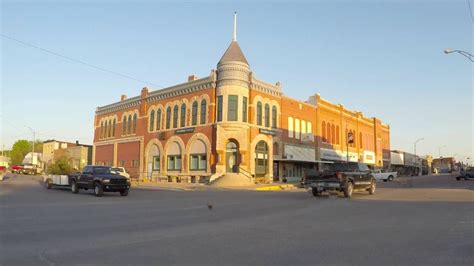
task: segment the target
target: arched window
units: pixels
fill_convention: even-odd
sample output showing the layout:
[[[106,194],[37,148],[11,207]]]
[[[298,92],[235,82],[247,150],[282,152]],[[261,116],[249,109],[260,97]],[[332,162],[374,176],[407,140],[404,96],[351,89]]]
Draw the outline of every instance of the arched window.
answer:
[[[332,143],[332,144],[336,144],[336,138],[335,125],[333,124],[331,125],[331,129],[332,137],[331,135]]]
[[[265,104],[265,127],[270,127],[270,109],[269,104]]]
[[[198,105],[197,101],[194,101],[192,105],[192,126],[197,125],[197,119],[198,109]]]
[[[99,139],[102,139],[104,134],[104,123],[102,120],[99,130]]]
[[[105,121],[104,126],[104,133],[103,137],[106,138],[108,137],[108,121]]]
[[[127,120],[126,116],[123,117],[122,126],[122,135],[126,135],[127,121]]]
[[[166,129],[170,129],[171,119],[171,107],[168,107],[166,113]]]
[[[156,117],[156,130],[161,130],[161,123],[162,125],[161,121],[162,117],[161,119],[161,109],[158,109],[156,113],[157,114]]]
[[[340,139],[339,126],[336,126],[336,144],[340,144]]]
[[[321,128],[322,136],[322,141],[325,142],[326,142],[326,124],[324,120],[322,123],[322,130]]]
[[[326,132],[327,141],[328,143],[332,143],[331,132],[331,124],[329,123],[327,123],[327,134]]]
[[[180,125],[181,127],[185,127],[186,121],[186,105],[184,102],[181,106],[181,114]]]
[[[107,137],[109,137],[109,139],[112,135],[112,122],[110,119],[108,122],[108,128]]]
[[[178,126],[178,113],[179,109],[177,105],[175,105],[173,109],[173,128],[177,128]]]
[[[133,133],[136,133],[137,125],[137,114],[134,114],[133,119]]]
[[[289,138],[293,138],[294,136],[294,127],[293,122],[294,122],[292,117],[288,117],[288,136]]]
[[[272,128],[276,128],[277,126],[277,110],[276,106],[272,106]]]
[[[155,119],[155,110],[152,110],[150,114],[149,123],[149,131],[152,131],[150,132],[154,131]]]
[[[359,135],[359,141],[360,149],[364,148],[363,147],[363,141],[362,137],[363,139],[362,132],[360,132]]]
[[[131,134],[132,124],[132,117],[130,114],[128,117],[127,130],[127,134]]]
[[[113,121],[112,134],[113,137],[115,137],[116,127],[116,120],[114,117]]]
[[[200,120],[200,124],[204,124],[206,123],[207,109],[207,103],[205,99],[204,98],[201,102],[201,111]]]
[[[257,125],[261,126],[262,124],[262,104],[263,103],[259,102],[257,104]]]

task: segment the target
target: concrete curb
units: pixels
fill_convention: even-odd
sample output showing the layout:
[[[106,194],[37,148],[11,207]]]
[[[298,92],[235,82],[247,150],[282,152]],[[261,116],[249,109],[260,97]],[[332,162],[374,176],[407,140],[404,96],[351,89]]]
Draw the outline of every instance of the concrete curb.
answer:
[[[260,191],[274,191],[289,190],[298,188],[295,185],[291,184],[286,184],[284,185],[275,185],[269,186],[259,187],[253,190]]]

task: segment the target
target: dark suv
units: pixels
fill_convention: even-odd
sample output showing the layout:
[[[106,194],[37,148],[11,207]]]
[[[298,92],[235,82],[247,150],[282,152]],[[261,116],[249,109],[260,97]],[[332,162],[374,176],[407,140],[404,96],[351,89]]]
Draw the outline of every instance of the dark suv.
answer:
[[[325,171],[309,170],[305,171],[302,181],[302,186],[311,189],[314,196],[318,196],[325,191],[338,191],[342,192],[346,198],[351,198],[353,191],[368,191],[371,196],[375,193],[376,185],[376,181],[367,165],[362,163],[348,162],[350,163],[336,163],[329,165],[329,169]]]
[[[465,169],[461,169],[460,174],[461,175],[455,178],[458,180],[460,180],[462,178],[466,180],[468,180],[470,178],[474,178],[474,167],[468,167]]]
[[[103,195],[103,192],[120,192],[120,196],[127,196],[129,192],[130,188],[130,180],[123,176],[118,174],[114,171],[111,170],[111,167],[105,166],[86,166],[81,173],[77,173],[69,176],[71,184],[71,190],[74,194],[78,193],[79,189],[93,189],[95,196],[99,197]]]

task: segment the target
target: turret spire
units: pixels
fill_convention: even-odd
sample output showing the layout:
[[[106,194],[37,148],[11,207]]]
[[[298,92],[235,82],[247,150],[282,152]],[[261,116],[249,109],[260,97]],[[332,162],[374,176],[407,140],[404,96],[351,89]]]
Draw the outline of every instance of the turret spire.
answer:
[[[232,41],[237,41],[237,12],[234,12],[234,24],[233,37]]]

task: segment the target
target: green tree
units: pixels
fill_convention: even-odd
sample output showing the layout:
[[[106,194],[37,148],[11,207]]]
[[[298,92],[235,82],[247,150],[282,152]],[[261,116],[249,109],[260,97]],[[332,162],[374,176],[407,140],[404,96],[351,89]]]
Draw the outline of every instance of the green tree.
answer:
[[[32,148],[29,141],[25,140],[19,140],[15,142],[13,146],[10,154],[11,162],[13,165],[17,164],[21,164],[25,156],[29,152],[31,152]]]
[[[48,172],[49,174],[60,175],[66,175],[72,173],[72,169],[73,170],[69,163],[69,158],[65,157],[67,156],[63,156],[55,160],[55,162],[48,167]]]

